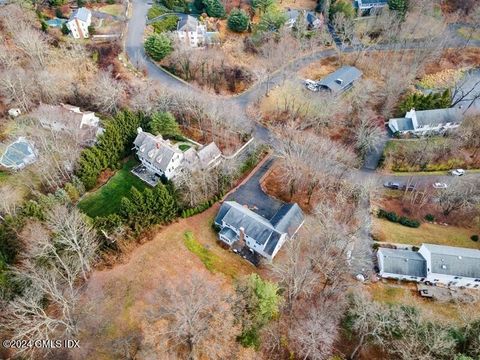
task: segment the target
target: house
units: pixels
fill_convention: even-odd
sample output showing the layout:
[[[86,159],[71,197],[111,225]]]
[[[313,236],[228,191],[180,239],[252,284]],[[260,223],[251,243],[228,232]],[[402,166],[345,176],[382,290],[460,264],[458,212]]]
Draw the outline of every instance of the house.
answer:
[[[23,137],[19,137],[16,141],[9,145],[4,153],[0,158],[0,165],[8,169],[17,170],[21,170],[26,166],[30,164],[35,162],[37,158],[37,153],[34,147],[33,143],[30,142]]]
[[[451,129],[457,128],[463,120],[464,116],[463,110],[459,108],[449,108],[445,109],[441,109],[418,111],[412,109],[408,112],[406,114],[404,118],[393,118],[388,121],[388,128],[394,133],[424,135],[434,133],[441,134]]]
[[[50,105],[41,103],[37,109],[32,114],[32,116],[38,119],[42,127],[50,129],[53,131],[63,131],[68,132],[77,136],[81,142],[88,143],[94,141],[97,136],[101,134],[103,130],[100,126],[100,119],[96,116],[94,112],[88,111],[82,112],[79,107],[66,104],[54,105]]]
[[[299,16],[300,15],[304,16],[308,31],[311,30],[320,28],[322,24],[322,20],[317,17],[315,13],[311,11],[288,9],[285,13],[287,20],[285,26],[292,29],[295,25]]]
[[[219,240],[231,247],[236,246],[246,247],[255,253],[270,261],[274,258],[287,239],[294,237],[297,232],[304,222],[304,217],[303,213],[297,204],[284,204],[270,220],[263,217],[258,214],[234,201],[225,201],[222,205],[214,221],[215,225],[220,228],[219,235]]]
[[[12,108],[8,110],[8,114],[12,117],[16,117],[20,115],[21,115],[21,110],[17,108]]]
[[[344,66],[342,67],[319,81],[318,81],[317,85],[319,89],[329,91],[334,94],[339,94],[345,91],[353,86],[354,82],[361,78],[362,72],[358,69],[354,67],[350,66]]]
[[[180,42],[181,42],[190,47],[196,47],[203,46],[206,42],[206,37],[207,33],[205,25],[200,23],[197,18],[187,15],[186,17],[182,17],[178,23],[176,33]]]
[[[356,0],[356,7],[361,10],[369,10],[375,8],[379,8],[384,7],[388,5],[388,0]]]
[[[77,39],[82,38],[89,38],[89,32],[88,28],[91,24],[91,20],[92,16],[91,11],[84,7],[77,9],[71,14],[69,19],[66,24],[71,33],[73,37]]]
[[[438,285],[476,288],[480,288],[480,250],[446,246],[427,244],[423,244],[418,251],[396,249],[382,248],[377,251],[377,257],[379,269],[379,275],[384,278],[388,278],[395,279],[429,283]]]
[[[178,144],[175,144],[159,135],[155,136],[138,128],[137,132],[137,136],[134,142],[134,148],[139,159],[144,167],[151,173],[159,177],[165,176],[168,179],[173,179],[183,169],[188,169],[193,171],[210,169],[216,166],[220,163],[222,154],[216,144],[212,142],[206,146],[201,146],[200,150],[190,147],[183,152]],[[134,171],[135,174],[145,180],[142,174]]]

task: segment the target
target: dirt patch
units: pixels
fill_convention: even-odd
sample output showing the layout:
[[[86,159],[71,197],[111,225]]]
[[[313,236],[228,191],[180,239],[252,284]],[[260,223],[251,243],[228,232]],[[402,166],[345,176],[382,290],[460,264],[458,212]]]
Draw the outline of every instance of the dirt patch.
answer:
[[[212,220],[219,208],[218,203],[210,209],[201,214],[187,219],[183,219],[167,227],[157,230],[153,240],[135,249],[126,263],[107,270],[93,272],[83,292],[80,305],[80,333],[79,338],[83,348],[74,354],[77,359],[113,359],[118,358],[112,351],[112,346],[136,334],[146,337],[153,335],[144,332],[142,322],[145,318],[145,310],[150,306],[158,306],[159,299],[154,294],[163,286],[179,281],[190,271],[210,279],[215,279],[221,282],[226,291],[232,291],[233,278],[220,272],[209,272],[199,258],[185,247],[183,239],[185,231],[191,231],[197,240],[222,261],[222,266],[238,276],[249,274],[258,270],[231,251],[222,249],[217,243],[216,236],[211,227]]]
[[[327,63],[320,61],[321,62],[316,62],[309,65],[301,69],[298,73],[300,77],[317,81],[337,70],[337,66],[331,63]]]

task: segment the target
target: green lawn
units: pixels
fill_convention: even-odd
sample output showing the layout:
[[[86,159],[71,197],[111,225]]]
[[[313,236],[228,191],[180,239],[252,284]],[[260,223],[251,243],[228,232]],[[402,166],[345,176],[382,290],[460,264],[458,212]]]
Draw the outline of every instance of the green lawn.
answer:
[[[470,239],[471,236],[479,233],[479,229],[474,230],[452,226],[448,226],[426,223],[422,223],[419,228],[411,228],[383,219],[373,218],[373,234],[377,240],[394,243],[407,244],[419,246],[423,243],[472,248],[480,249],[480,242],[475,242]]]
[[[0,172],[0,183],[1,183],[7,179],[9,175],[7,172],[1,171]]]
[[[135,159],[129,159],[119,171],[105,184],[97,190],[84,196],[84,198],[79,202],[78,207],[90,217],[105,216],[119,211],[121,199],[129,194],[131,187],[134,186],[138,189],[141,190],[148,186],[141,180],[131,173],[130,170],[138,164]]]
[[[124,9],[123,5],[119,4],[109,4],[111,5],[106,5],[99,8],[98,7],[98,11],[115,16],[119,16],[123,15],[123,11]]]

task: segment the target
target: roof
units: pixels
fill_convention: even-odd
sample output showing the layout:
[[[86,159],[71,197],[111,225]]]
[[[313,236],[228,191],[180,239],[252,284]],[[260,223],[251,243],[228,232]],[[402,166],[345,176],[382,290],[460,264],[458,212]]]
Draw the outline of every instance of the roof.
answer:
[[[382,272],[393,274],[421,277],[427,277],[426,261],[420,253],[410,250],[406,250],[383,248],[378,249],[378,255],[383,258],[383,265]]]
[[[480,250],[455,247],[437,245],[427,244],[423,244],[422,247],[426,248],[431,253],[431,272],[434,273],[454,276],[458,276],[476,278],[480,278]]]
[[[177,26],[177,30],[182,31],[188,31],[193,32],[191,31],[196,31],[199,24],[198,20],[194,17],[187,15],[186,17],[182,17],[178,23]]]
[[[69,21],[70,20],[77,19],[84,22],[88,22],[88,21],[91,16],[91,11],[86,8],[82,7],[74,11],[70,17]]]
[[[8,146],[4,154],[0,158],[0,164],[8,168],[20,168],[30,163],[32,163],[36,156],[33,145],[24,138],[19,138],[18,140]]]
[[[304,215],[302,211],[299,206],[295,203],[291,203],[289,204],[284,204],[277,212],[270,221],[273,226],[281,233],[286,233],[290,236],[294,235],[297,230],[304,221]]]
[[[232,243],[237,240],[237,234],[231,229],[227,227],[224,227],[220,232],[219,234],[228,239],[229,239],[230,243]]]
[[[163,172],[166,172],[167,168],[175,154],[181,154],[182,152],[171,145],[169,141],[163,139],[161,135],[155,136],[149,133],[140,131],[134,141],[134,144],[137,149],[137,156],[142,159],[146,159]]]
[[[260,245],[264,245],[264,250],[267,254],[272,255],[277,246],[278,242],[283,234],[293,235],[303,223],[304,216],[297,204],[284,204],[270,221],[256,213],[234,201],[225,201],[222,205],[215,219],[215,224],[220,225],[223,223],[227,224],[233,228],[238,229],[243,228],[245,234],[253,239]]]
[[[297,19],[301,11],[304,15],[305,19],[306,20],[308,24],[312,24],[318,19],[315,13],[311,11],[298,10],[294,9],[288,9],[285,13],[289,22],[296,22]]]
[[[221,156],[221,152],[220,150],[214,142],[212,142],[198,151],[197,153],[203,168],[206,168],[209,164],[220,156]]]
[[[433,127],[448,123],[460,123],[463,119],[462,110],[455,108],[448,108],[444,109],[436,109],[432,110],[416,111],[417,120],[419,127],[424,126],[431,126]]]
[[[393,131],[391,132],[404,131],[410,131],[414,130],[414,128],[413,123],[411,118],[395,118],[389,120],[389,128]]]
[[[361,6],[386,5],[388,2],[388,0],[358,0],[359,7],[360,6]]]
[[[319,81],[318,84],[319,86],[327,88],[331,90],[332,92],[337,93],[342,91],[349,87],[353,82],[357,80],[362,76],[362,72],[358,69],[354,67],[350,66],[344,66]]]

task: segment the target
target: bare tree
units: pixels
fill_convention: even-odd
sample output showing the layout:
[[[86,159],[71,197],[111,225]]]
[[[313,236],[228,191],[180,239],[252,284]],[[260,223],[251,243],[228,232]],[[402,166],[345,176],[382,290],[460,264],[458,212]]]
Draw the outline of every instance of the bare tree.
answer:
[[[23,199],[23,195],[21,190],[17,187],[12,186],[8,184],[0,187],[0,219],[3,219],[3,215],[15,215]]]
[[[467,179],[459,179],[451,184],[438,195],[438,202],[445,216],[447,216],[454,211],[462,210],[466,210],[474,208],[480,204],[480,180],[475,178],[471,178]]]
[[[93,85],[93,89],[89,89],[86,91],[91,91],[91,95],[93,104],[100,112],[109,113],[113,113],[118,110],[124,100],[125,94],[125,87],[122,81],[114,79],[108,71],[100,71],[97,76]]]
[[[213,359],[221,359],[227,357],[232,351],[231,347],[237,333],[236,329],[233,323],[233,316],[230,308],[231,300],[217,282],[206,280],[198,274],[188,274],[180,283],[169,287],[159,293],[166,301],[160,308],[149,311],[149,317],[153,322],[162,319],[169,321],[166,330],[161,333],[161,337],[167,340],[171,349],[176,349],[179,354],[184,354],[187,359],[198,359],[206,357]]]
[[[457,135],[460,141],[460,146],[473,149],[472,158],[476,157],[480,150],[480,116],[472,116],[464,119],[457,131]]]

